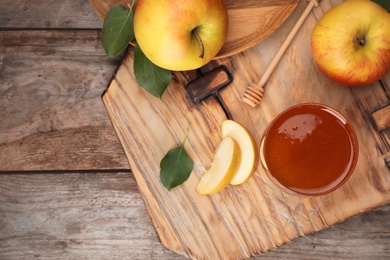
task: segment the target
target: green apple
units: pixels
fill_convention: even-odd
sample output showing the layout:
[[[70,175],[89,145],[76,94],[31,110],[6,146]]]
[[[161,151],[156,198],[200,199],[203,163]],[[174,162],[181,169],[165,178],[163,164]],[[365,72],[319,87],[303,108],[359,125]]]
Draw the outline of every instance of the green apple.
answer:
[[[331,79],[341,84],[351,86],[358,86],[367,85],[379,80],[390,70],[390,14],[383,8],[374,2],[366,0],[348,0],[335,6],[325,13],[318,21],[312,34],[311,45],[313,57],[315,62],[321,71]]]
[[[136,7],[134,17],[134,32],[137,43],[147,58],[156,65],[167,70],[178,71],[192,70],[200,67],[206,64],[216,56],[222,47],[226,39],[228,31],[228,16],[227,9],[223,0],[140,0]]]

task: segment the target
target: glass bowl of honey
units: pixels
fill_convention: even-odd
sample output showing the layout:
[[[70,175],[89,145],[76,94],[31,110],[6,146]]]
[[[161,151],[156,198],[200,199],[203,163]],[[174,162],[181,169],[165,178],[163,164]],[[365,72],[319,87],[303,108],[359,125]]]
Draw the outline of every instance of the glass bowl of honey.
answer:
[[[355,131],[349,121],[340,113],[331,107],[317,103],[303,103],[291,107],[283,111],[269,124],[263,136],[260,147],[260,159],[269,178],[283,190],[296,195],[307,196],[317,196],[329,193],[337,189],[347,181],[353,172],[358,161],[359,149],[358,140]]]

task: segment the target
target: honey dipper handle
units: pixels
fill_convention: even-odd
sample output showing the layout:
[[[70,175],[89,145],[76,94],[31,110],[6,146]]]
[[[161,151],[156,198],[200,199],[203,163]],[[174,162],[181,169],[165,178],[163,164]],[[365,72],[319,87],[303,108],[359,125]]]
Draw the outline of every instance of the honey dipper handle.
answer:
[[[282,56],[288,47],[303,23],[306,18],[314,6],[318,6],[318,1],[314,0],[308,0],[309,3],[289,34],[275,56],[266,70],[263,75],[261,79],[257,85],[257,87],[264,87],[270,76],[280,60]]]

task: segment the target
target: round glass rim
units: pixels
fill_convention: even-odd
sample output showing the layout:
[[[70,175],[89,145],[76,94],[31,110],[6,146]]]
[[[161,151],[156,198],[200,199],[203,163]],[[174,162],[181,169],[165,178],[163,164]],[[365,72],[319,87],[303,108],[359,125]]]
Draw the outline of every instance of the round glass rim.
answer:
[[[355,169],[358,161],[359,155],[359,144],[356,132],[349,120],[341,113],[336,109],[327,105],[321,103],[311,102],[306,102],[293,105],[285,109],[281,112],[269,123],[262,136],[260,144],[260,160],[263,167],[269,179],[284,191],[290,194],[307,197],[324,195],[332,192],[336,190],[341,187],[344,183],[348,181]],[[298,191],[298,190],[288,188],[279,181],[272,174],[269,170],[266,162],[263,150],[267,135],[272,127],[278,120],[283,115],[288,112],[294,109],[305,106],[309,106],[326,109],[326,112],[330,114],[338,120],[343,122],[345,130],[346,131],[351,142],[352,149],[351,162],[348,168],[345,169],[345,174],[343,178],[336,184],[330,188],[319,192],[317,191],[311,191],[309,188],[306,192],[302,189]]]

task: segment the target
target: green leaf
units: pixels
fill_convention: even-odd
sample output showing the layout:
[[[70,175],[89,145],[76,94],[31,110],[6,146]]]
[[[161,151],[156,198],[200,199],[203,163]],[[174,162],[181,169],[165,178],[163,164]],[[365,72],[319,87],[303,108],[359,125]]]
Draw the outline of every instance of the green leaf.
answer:
[[[390,12],[390,1],[388,0],[373,0],[373,2],[375,2],[380,5],[389,12]]]
[[[166,189],[170,190],[179,185],[180,185],[188,179],[191,173],[192,169],[192,162],[188,155],[184,149],[184,141],[183,144],[180,146],[170,150],[160,162],[160,179]]]
[[[133,11],[132,11],[130,6],[128,10],[124,7],[119,5],[111,8],[107,14],[104,19],[102,33],[102,37],[103,47],[105,51],[108,56],[114,56],[118,54],[125,49],[130,41],[134,39],[133,19],[134,15]]]
[[[148,59],[144,54],[138,45],[136,45],[134,53],[134,71],[135,77],[139,85],[144,89],[156,97],[161,98],[164,92],[168,86],[171,80],[171,71],[162,68],[157,66]]]

